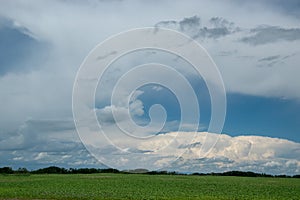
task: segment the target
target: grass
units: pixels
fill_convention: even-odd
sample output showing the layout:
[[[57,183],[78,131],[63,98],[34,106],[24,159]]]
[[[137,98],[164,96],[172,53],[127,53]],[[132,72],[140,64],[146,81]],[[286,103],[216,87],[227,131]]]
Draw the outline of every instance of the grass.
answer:
[[[0,199],[300,199],[300,179],[292,178],[264,178],[236,177],[208,176],[159,175],[127,174],[106,174],[80,174],[58,175],[0,175]]]

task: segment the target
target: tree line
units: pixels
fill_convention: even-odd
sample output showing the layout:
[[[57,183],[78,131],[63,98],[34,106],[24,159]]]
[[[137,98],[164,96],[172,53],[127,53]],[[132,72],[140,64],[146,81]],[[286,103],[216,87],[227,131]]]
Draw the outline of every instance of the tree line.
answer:
[[[14,170],[10,167],[4,167],[0,168],[0,174],[83,174],[102,173],[119,173],[120,171],[116,169],[109,168],[105,169],[87,168],[70,168],[68,169],[54,166],[50,166],[50,167],[43,168],[35,170],[30,171],[25,168],[19,168],[16,170]]]
[[[68,169],[54,166],[50,166],[50,167],[43,168],[35,170],[28,170],[25,168],[19,168],[15,170],[10,167],[4,167],[0,168],[0,174],[83,174],[106,173],[116,173],[129,174],[133,173],[136,174],[163,175],[184,175],[207,176],[229,176],[252,177],[270,177],[293,178],[300,178],[300,174],[291,176],[287,175],[273,175],[262,173],[257,173],[249,171],[246,172],[242,171],[231,171],[219,173],[193,173],[191,174],[181,173],[174,171],[148,171],[147,169],[143,169],[127,170],[121,171],[117,169],[109,168],[104,169],[90,168],[70,168]]]

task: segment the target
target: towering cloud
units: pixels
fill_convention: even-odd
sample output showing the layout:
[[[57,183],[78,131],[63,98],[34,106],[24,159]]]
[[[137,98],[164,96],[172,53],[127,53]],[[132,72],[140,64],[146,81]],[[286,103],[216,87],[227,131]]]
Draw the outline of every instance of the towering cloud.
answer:
[[[172,132],[160,135],[159,135],[151,142],[146,141],[136,146],[130,147],[133,149],[137,149],[146,154],[157,154],[158,158],[156,162],[156,167],[158,168],[163,165],[170,162],[173,158],[178,158],[172,163],[166,169],[190,172],[219,172],[231,170],[254,171],[264,173],[283,174],[281,173],[295,174],[300,173],[300,144],[290,141],[276,138],[272,138],[257,136],[242,136],[232,137],[224,134],[218,135],[210,133],[202,132],[197,133],[196,137],[189,143],[192,133],[186,132]],[[207,137],[218,137],[218,140],[213,147],[208,151],[203,151],[202,147],[205,143]],[[175,145],[166,151],[160,151],[158,154],[158,150],[166,144]],[[175,137],[174,141],[170,142],[172,137]],[[180,144],[178,149],[174,146]]]

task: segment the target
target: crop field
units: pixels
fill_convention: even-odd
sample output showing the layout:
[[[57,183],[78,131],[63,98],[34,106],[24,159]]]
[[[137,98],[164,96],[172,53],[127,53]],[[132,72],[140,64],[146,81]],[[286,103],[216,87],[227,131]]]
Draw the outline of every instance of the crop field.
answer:
[[[205,176],[169,175],[120,174],[110,174],[102,173],[100,174],[68,174],[64,175],[54,174],[49,175],[45,174],[41,175],[0,175],[0,199],[296,199],[300,199],[300,179],[296,178],[268,178],[262,177],[258,178],[246,177]]]

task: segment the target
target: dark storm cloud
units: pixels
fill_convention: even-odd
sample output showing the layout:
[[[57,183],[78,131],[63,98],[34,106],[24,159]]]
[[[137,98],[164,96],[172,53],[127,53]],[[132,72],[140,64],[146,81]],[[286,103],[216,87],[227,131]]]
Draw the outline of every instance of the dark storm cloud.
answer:
[[[77,136],[75,126],[72,120],[28,120],[14,133],[8,134],[0,140],[0,150],[28,150],[37,152],[40,151],[71,151],[78,148],[83,148]]]
[[[253,45],[261,45],[269,43],[272,43],[280,41],[291,41],[300,40],[300,28],[284,28],[277,26],[271,26],[266,25],[262,26],[258,26],[258,27],[251,30],[250,33],[253,35],[244,37],[241,40],[242,42],[247,43]]]
[[[75,128],[72,120],[27,120],[19,129],[16,133],[7,134],[6,137],[0,138],[0,165],[7,165],[15,167],[25,166],[31,168],[37,168],[43,166],[55,165],[74,166],[78,167],[82,166],[86,167],[89,166],[93,167],[103,165],[100,163],[89,154],[77,136]]]

